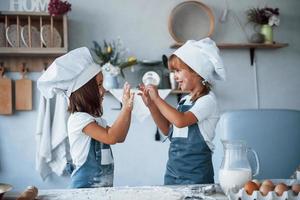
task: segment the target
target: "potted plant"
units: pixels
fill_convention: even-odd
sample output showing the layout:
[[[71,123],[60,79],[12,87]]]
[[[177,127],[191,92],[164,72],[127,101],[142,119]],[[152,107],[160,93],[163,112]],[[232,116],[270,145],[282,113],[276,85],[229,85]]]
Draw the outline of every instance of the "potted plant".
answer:
[[[279,26],[280,19],[279,18],[279,9],[277,8],[263,7],[265,8],[252,8],[248,10],[247,9],[247,13],[248,21],[257,25],[260,25],[261,27],[260,32],[264,37],[264,42],[268,44],[272,44],[273,42],[273,32],[272,27],[275,26]]]
[[[136,58],[132,56],[128,57],[125,55],[128,50],[123,47],[120,39],[118,39],[116,43],[115,41],[110,42],[104,41],[102,47],[98,42],[94,41],[93,42],[94,46],[92,50],[95,54],[96,58],[96,62],[100,64],[102,67],[102,71],[104,75],[104,87],[107,89],[118,88],[118,78],[117,80],[118,75],[121,75],[125,79],[123,69],[130,66],[137,64],[137,60]]]

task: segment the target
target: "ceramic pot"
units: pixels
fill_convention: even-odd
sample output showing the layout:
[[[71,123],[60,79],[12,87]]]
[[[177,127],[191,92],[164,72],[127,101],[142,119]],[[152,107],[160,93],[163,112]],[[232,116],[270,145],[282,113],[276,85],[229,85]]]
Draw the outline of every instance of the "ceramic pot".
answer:
[[[104,77],[103,86],[106,90],[119,88],[118,76],[114,76],[109,73],[104,73]]]
[[[120,75],[120,69],[117,67],[108,62],[102,66],[103,80],[103,85],[106,90],[119,88],[118,75],[119,73]]]
[[[267,25],[263,25],[262,24],[260,33],[264,35],[264,43],[267,44],[272,44],[273,42],[273,31],[272,26]]]

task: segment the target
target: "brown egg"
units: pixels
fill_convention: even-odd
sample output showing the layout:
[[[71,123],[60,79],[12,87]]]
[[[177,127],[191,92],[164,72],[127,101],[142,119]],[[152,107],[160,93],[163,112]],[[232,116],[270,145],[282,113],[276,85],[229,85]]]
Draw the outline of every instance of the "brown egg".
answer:
[[[283,193],[288,190],[288,189],[287,185],[283,183],[280,183],[277,185],[276,186],[274,190],[275,192],[278,196],[282,196]]]
[[[262,185],[269,185],[272,189],[273,190],[274,189],[274,185],[272,181],[270,180],[264,180],[262,183]]]
[[[246,191],[248,195],[252,195],[253,191],[258,190],[259,190],[259,188],[256,183],[255,183],[252,181],[248,181],[244,186],[244,190]]]
[[[270,185],[264,184],[265,185],[262,184],[259,190],[263,196],[266,196],[271,190],[272,192],[272,187]]]
[[[253,179],[252,182],[256,183],[259,188],[261,185],[261,184],[257,179]]]
[[[295,195],[299,195],[298,194],[300,191],[300,184],[295,184],[293,185],[292,186],[292,191],[293,191]]]

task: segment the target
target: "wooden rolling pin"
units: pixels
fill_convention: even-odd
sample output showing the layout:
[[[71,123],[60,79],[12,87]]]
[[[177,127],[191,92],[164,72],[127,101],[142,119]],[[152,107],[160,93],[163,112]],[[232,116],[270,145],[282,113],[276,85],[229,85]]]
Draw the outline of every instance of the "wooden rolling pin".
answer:
[[[26,190],[22,193],[21,194],[16,200],[33,200],[37,197],[38,193],[38,189],[34,186],[28,186]]]

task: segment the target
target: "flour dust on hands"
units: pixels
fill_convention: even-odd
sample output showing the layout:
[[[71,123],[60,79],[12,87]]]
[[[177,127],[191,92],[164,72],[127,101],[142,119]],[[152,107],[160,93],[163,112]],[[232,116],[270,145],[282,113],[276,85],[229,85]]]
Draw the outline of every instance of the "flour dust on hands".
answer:
[[[125,109],[129,109],[132,110],[133,108],[134,93],[132,92],[131,91],[130,84],[127,82],[125,82],[123,89],[123,95],[122,102],[123,106]]]

